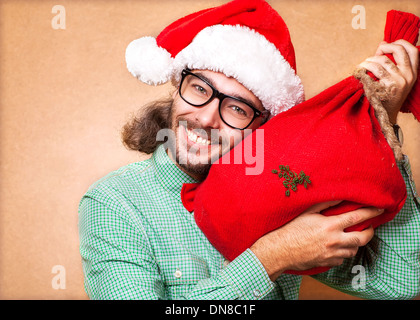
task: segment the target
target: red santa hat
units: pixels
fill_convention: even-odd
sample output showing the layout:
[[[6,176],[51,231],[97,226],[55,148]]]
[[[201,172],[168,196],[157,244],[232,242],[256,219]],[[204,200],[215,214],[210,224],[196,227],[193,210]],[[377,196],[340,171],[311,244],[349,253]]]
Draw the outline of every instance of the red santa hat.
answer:
[[[175,84],[179,82],[182,69],[205,69],[223,73],[229,77],[233,77],[258,97],[265,108],[273,116],[287,110],[304,101],[304,90],[300,79],[296,73],[295,53],[286,24],[276,11],[267,2],[260,0],[235,0],[218,7],[203,10],[189,15],[174,22],[164,29],[156,38],[150,37],[143,37],[132,42],[128,46],[126,52],[127,69],[141,81],[151,85],[158,85],[171,81]]]

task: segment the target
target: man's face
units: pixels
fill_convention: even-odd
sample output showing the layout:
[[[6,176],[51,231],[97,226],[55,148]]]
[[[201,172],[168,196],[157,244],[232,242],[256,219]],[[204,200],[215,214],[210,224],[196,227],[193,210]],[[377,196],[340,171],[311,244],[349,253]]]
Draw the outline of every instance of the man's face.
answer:
[[[194,107],[183,100],[180,96],[178,90],[174,94],[174,101],[172,109],[172,129],[175,134],[176,140],[176,144],[173,155],[170,148],[169,155],[182,170],[198,180],[202,179],[207,175],[211,165],[213,163],[232,148],[243,139],[245,134],[259,127],[263,121],[262,117],[256,118],[247,129],[251,130],[241,130],[233,128],[224,123],[219,114],[219,99],[215,98],[203,107]],[[262,104],[258,98],[235,79],[227,77],[222,73],[205,70],[193,70],[194,73],[206,79],[214,88],[227,95],[233,96],[252,103],[254,107],[261,111],[264,111]]]

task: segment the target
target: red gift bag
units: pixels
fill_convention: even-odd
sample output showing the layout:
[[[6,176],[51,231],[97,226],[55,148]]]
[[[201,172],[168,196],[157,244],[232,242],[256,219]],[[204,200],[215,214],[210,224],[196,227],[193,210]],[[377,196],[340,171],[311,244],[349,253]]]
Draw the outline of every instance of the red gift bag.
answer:
[[[189,211],[193,211],[196,222],[212,244],[229,260],[233,260],[263,235],[282,226],[315,204],[335,200],[344,200],[338,205],[324,211],[324,215],[336,215],[362,207],[375,207],[385,209],[384,214],[347,230],[362,230],[371,225],[375,228],[393,219],[403,206],[407,196],[405,184],[396,163],[394,154],[382,132],[374,110],[366,97],[362,83],[354,77],[349,77],[299,105],[274,117],[258,130],[264,130],[264,152],[256,152],[258,140],[255,131],[211,167],[208,177],[201,184],[184,184],[182,195],[184,205]],[[416,45],[420,25],[419,18],[409,13],[389,11],[384,35],[387,42],[404,39]],[[419,80],[404,105],[404,112],[412,112],[419,120],[420,100]],[[246,174],[245,147],[251,145],[256,162],[263,163],[263,171],[257,175]],[[314,274],[328,270],[328,268],[317,268],[301,272],[287,271],[296,274]],[[242,162],[233,157],[238,148],[242,148]]]

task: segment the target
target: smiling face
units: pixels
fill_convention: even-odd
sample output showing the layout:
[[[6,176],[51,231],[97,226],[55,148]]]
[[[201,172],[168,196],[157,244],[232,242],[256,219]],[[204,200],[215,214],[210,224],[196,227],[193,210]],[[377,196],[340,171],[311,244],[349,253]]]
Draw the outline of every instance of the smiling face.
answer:
[[[201,107],[194,107],[183,100],[180,96],[179,91],[174,92],[174,101],[172,109],[172,129],[175,134],[176,145],[169,149],[169,155],[174,162],[185,172],[197,180],[202,180],[207,174],[212,164],[242,140],[246,134],[259,127],[262,123],[263,117],[258,117],[248,126],[246,131],[233,128],[227,125],[221,118],[219,114],[219,99],[215,98],[205,105]],[[250,103],[258,110],[264,111],[262,104],[256,96],[233,78],[226,77],[224,74],[207,70],[195,70],[193,73],[205,79],[216,89],[225,94]]]

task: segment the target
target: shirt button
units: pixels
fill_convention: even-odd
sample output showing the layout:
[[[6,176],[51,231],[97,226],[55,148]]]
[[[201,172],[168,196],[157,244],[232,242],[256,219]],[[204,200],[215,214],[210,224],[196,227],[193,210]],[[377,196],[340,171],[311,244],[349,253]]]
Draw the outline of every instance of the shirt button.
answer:
[[[223,263],[223,267],[227,267],[229,265],[230,261],[226,259],[225,259]]]
[[[261,294],[260,290],[256,289],[253,291],[254,298],[255,297],[257,298],[261,296]]]
[[[174,274],[175,277],[177,278],[181,278],[182,274],[182,272],[178,269],[177,268]]]

